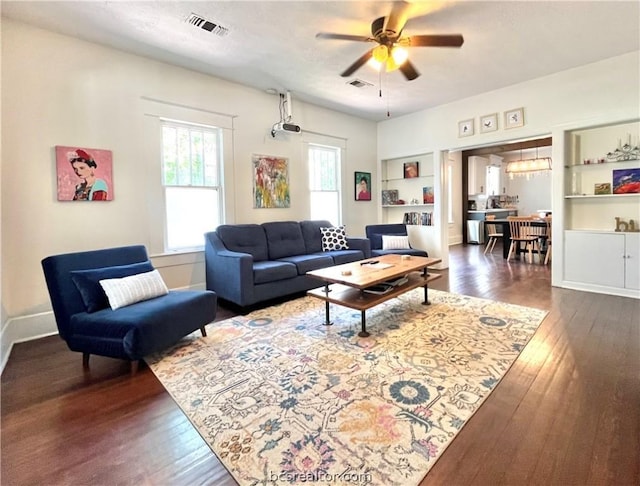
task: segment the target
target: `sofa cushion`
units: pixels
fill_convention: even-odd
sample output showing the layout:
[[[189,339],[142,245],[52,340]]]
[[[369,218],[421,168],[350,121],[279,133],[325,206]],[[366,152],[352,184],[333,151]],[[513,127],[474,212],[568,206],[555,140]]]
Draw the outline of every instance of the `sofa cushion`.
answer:
[[[100,284],[104,290],[109,302],[110,307],[114,310],[139,302],[164,295],[168,294],[168,289],[160,274],[157,270],[121,278],[107,279],[100,280]]]
[[[345,230],[345,226],[339,226],[337,227],[324,227],[320,228],[322,236],[322,251],[330,251],[347,249],[348,247]]]
[[[373,257],[391,254],[407,255],[427,257],[428,253],[422,250],[411,248],[413,249],[403,249],[389,250],[377,249],[371,251]]]
[[[354,262],[365,258],[364,254],[362,250],[349,249],[345,250],[340,250],[328,252],[324,253],[331,256],[333,260],[335,265],[337,265]]]
[[[322,234],[319,228],[326,227],[332,227],[333,225],[328,220],[308,220],[299,222],[302,232],[307,254],[322,252]]]
[[[254,264],[253,267],[254,283],[259,284],[277,281],[295,277],[298,275],[297,269],[294,264],[285,262],[267,260],[269,261],[262,261]]]
[[[220,225],[215,231],[227,249],[236,252],[251,254],[255,262],[269,259],[267,240],[264,230],[261,225],[253,224],[239,224],[235,225]]]
[[[269,259],[276,260],[285,257],[296,255],[302,255],[306,253],[305,243],[302,235],[302,231],[299,223],[294,221],[265,222],[261,225],[265,232],[268,248]]]
[[[383,248],[383,244],[382,239],[383,234],[374,233],[369,236],[369,237],[371,241],[371,248],[374,249],[381,249]],[[407,234],[405,233],[388,233],[384,235],[391,236],[407,236]]]
[[[334,262],[330,255],[320,254],[315,254],[309,255],[303,254],[305,255],[297,255],[283,258],[278,261],[284,261],[292,263],[296,266],[298,275],[303,275],[310,271],[334,265]]]
[[[127,265],[122,265],[82,270],[70,271],[71,278],[79,292],[87,312],[91,313],[109,307],[109,303],[106,295],[100,283],[100,280],[115,278],[120,278],[152,271],[154,269],[150,261],[146,261]]]
[[[99,354],[101,346],[104,355],[117,356],[123,353],[131,359],[141,359],[150,353],[162,350],[176,342],[185,335],[215,319],[217,295],[212,292],[183,290],[171,291],[166,295],[115,310],[108,308],[92,313],[79,313],[71,316],[69,343],[72,349],[85,347],[91,345],[94,349],[93,353]]]
[[[409,243],[408,236],[404,235],[382,235],[382,250],[389,250],[410,249],[411,247]]]

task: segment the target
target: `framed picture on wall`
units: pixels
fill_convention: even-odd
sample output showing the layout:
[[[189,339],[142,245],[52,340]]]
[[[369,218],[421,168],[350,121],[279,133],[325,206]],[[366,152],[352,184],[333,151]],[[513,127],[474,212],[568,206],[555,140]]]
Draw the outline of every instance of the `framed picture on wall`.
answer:
[[[498,130],[498,114],[496,113],[485,115],[480,117],[480,132],[485,133]]]
[[[504,112],[504,126],[506,129],[520,127],[524,126],[524,108],[518,108],[510,110]]]
[[[113,201],[114,193],[112,174],[112,151],[102,149],[84,148],[64,146],[55,146],[57,181],[57,200],[62,201]]]
[[[474,135],[474,119],[468,119],[470,120],[465,120],[458,122],[458,137],[464,137]]]
[[[355,200],[362,201],[371,201],[371,173],[367,172],[355,172]]]
[[[252,154],[253,176],[253,192],[254,208],[290,208],[289,164],[288,159],[284,157]]]

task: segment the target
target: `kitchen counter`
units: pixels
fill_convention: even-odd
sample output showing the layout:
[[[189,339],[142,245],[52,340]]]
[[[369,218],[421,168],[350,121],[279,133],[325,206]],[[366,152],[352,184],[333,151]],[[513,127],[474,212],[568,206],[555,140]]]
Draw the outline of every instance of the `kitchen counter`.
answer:
[[[485,220],[487,215],[493,215],[496,219],[505,218],[509,216],[517,216],[518,210],[514,208],[492,208],[494,209],[478,210],[468,210],[468,220]]]

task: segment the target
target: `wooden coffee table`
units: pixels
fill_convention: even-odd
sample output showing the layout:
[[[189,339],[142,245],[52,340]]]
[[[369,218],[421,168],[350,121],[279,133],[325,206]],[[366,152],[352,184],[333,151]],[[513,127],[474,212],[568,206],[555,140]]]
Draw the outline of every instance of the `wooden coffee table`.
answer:
[[[334,266],[307,272],[309,276],[325,281],[324,287],[308,291],[307,294],[325,301],[325,325],[331,325],[329,306],[330,302],[361,311],[361,331],[358,335],[365,338],[370,335],[366,330],[366,310],[418,287],[424,287],[424,305],[429,305],[428,296],[428,283],[441,277],[440,274],[427,273],[428,267],[440,262],[440,259],[414,256],[407,258],[400,255],[391,254],[346,264]],[[378,284],[400,278],[405,276],[409,279],[406,282],[393,288],[387,292],[382,294],[369,293],[365,289]]]

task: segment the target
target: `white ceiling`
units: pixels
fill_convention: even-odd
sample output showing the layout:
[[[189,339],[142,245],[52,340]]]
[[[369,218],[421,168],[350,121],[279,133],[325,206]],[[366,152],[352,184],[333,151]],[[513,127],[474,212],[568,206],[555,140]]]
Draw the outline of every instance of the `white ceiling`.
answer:
[[[270,1],[159,1],[155,2],[109,1],[38,2],[1,0],[2,15],[47,29],[199,71],[260,89],[290,90],[294,101],[298,99],[373,120],[385,120],[388,112],[394,117],[640,49],[640,2],[607,1],[601,2],[483,1],[415,2],[403,35],[461,33],[465,41],[461,49],[416,47],[410,49],[410,59],[421,74],[415,81],[406,81],[399,71],[380,75],[366,65],[347,79],[338,75],[374,45],[366,43],[315,38],[318,31],[369,36],[373,19],[390,13],[392,2],[382,1]],[[192,12],[229,29],[228,35],[220,37],[184,22]],[[356,88],[346,83],[356,78],[369,82],[374,86]],[[379,97],[380,80],[383,97]]]

